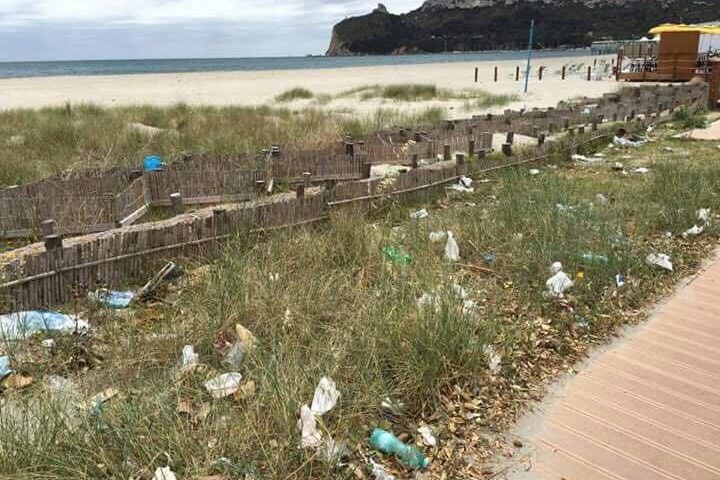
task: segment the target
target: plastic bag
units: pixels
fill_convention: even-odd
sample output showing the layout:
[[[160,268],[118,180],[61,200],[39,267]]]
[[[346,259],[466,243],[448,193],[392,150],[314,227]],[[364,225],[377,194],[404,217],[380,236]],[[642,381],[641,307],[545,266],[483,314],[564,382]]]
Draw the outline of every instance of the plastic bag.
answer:
[[[431,429],[426,424],[418,428],[418,432],[421,436],[424,444],[430,447],[437,447],[437,440],[432,433]]]
[[[541,173],[539,169],[531,169],[527,172],[532,176],[535,176],[540,174]]]
[[[239,367],[243,360],[246,353],[246,348],[244,342],[238,340],[231,348],[225,356],[223,360],[223,363],[235,369]]]
[[[322,415],[334,408],[340,395],[339,391],[336,388],[336,383],[327,377],[322,377],[317,386],[312,400],[311,411],[317,415]]]
[[[458,184],[464,187],[469,189],[472,185],[473,181],[471,178],[465,176],[461,176],[459,180]]]
[[[699,209],[697,212],[697,218],[703,222],[707,225],[709,225],[710,221],[710,209]]]
[[[573,282],[562,270],[562,264],[559,262],[554,262],[551,267],[551,272],[553,275],[546,282],[548,293],[551,297],[562,298],[565,291],[573,286]]]
[[[671,257],[666,254],[649,254],[646,258],[646,262],[651,265],[659,267],[665,269],[669,271],[673,271],[673,265],[671,261]]]
[[[20,339],[32,334],[45,331],[49,331],[65,333],[71,333],[76,332],[82,334],[87,333],[90,328],[88,323],[73,315],[66,315],[51,311],[39,311],[24,311],[0,315],[0,340],[9,341]]]
[[[410,214],[410,218],[413,219],[423,219],[428,217],[429,215],[428,211],[426,209],[422,209],[422,210],[417,211]]]
[[[195,353],[192,345],[185,345],[182,350],[181,363],[181,368],[185,368],[191,366],[197,365],[199,362],[199,356]]]
[[[135,297],[135,293],[131,291],[116,291],[104,289],[100,289],[93,292],[88,293],[88,297],[115,309],[122,309],[127,308]]]
[[[224,373],[205,382],[205,389],[216,399],[226,397],[236,392],[239,388],[243,377],[240,373]]]
[[[322,434],[317,428],[317,420],[315,415],[310,408],[306,404],[301,406],[300,417],[298,423],[298,427],[301,432],[301,448],[318,448],[322,443]]]
[[[429,238],[430,242],[435,243],[441,242],[443,240],[447,237],[447,232],[443,231],[438,231],[436,232],[432,232],[429,234]]]
[[[372,460],[369,461],[372,467],[372,474],[375,480],[396,480],[394,476],[388,473],[384,468],[384,467],[376,463]]]
[[[0,380],[14,371],[10,368],[10,358],[7,356],[0,356]]]
[[[690,236],[696,236],[702,234],[705,228],[706,227],[702,226],[694,225],[694,226],[684,232],[683,232],[682,236],[683,238],[687,238]]]
[[[176,476],[169,466],[164,467],[158,467],[154,473],[153,480],[177,480]]]
[[[447,242],[445,248],[445,256],[447,260],[454,261],[459,261],[460,257],[459,247],[451,231],[447,231]]]

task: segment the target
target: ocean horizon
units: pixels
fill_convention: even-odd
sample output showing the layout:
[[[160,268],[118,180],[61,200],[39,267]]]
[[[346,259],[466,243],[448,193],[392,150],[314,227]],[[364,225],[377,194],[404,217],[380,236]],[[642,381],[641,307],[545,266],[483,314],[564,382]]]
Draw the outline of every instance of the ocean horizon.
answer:
[[[122,75],[164,73],[219,72],[342,68],[369,66],[400,65],[502,60],[526,59],[527,50],[515,51],[462,52],[456,53],[371,56],[331,57],[319,56],[291,57],[205,58],[171,59],[85,60],[0,62],[0,78],[19,78],[65,76]],[[589,49],[569,49],[567,50],[539,50],[532,53],[535,58],[548,58],[564,56],[579,56],[591,54]]]

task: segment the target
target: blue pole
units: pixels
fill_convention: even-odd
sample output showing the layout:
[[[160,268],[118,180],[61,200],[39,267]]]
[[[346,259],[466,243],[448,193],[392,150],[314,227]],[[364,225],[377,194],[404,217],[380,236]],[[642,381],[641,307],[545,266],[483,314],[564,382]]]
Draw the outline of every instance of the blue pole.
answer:
[[[525,75],[525,80],[524,93],[528,94],[528,86],[530,74],[531,66],[532,47],[534,36],[534,18],[531,23],[529,35],[528,54],[526,70]]]

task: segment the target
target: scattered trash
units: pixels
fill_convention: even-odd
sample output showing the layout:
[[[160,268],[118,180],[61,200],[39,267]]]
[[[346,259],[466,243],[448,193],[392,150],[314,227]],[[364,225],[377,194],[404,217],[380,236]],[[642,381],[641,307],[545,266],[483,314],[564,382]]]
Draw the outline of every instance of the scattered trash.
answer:
[[[439,307],[439,300],[437,296],[426,293],[422,293],[424,294],[417,300],[417,304],[421,306],[433,306]]]
[[[710,220],[710,216],[711,212],[710,209],[699,209],[697,212],[697,218],[702,221],[706,224],[709,224]]]
[[[468,295],[466,290],[460,285],[456,283],[455,282],[452,286],[453,293],[455,294],[457,298],[465,300],[464,299],[468,297],[466,296]]]
[[[372,433],[370,440],[370,444],[376,449],[386,454],[391,454],[396,456],[406,467],[426,469],[429,465],[429,460],[414,446],[406,444],[400,440],[390,432],[376,428]]]
[[[113,388],[109,388],[93,396],[88,400],[81,405],[85,410],[89,410],[93,414],[99,414],[101,410],[103,405],[111,399],[119,394],[118,390]]]
[[[590,253],[582,254],[582,259],[587,262],[591,264],[606,265],[610,262],[607,256]]]
[[[562,270],[562,264],[559,262],[554,262],[551,267],[551,273],[554,275],[545,282],[550,296],[557,298],[563,298],[565,291],[573,286],[573,282]]]
[[[370,462],[372,469],[371,473],[376,480],[396,480],[394,476],[388,473],[384,468],[384,467],[378,464],[371,459]]]
[[[234,399],[240,401],[247,400],[255,396],[256,390],[256,386],[255,381],[251,380],[243,383],[240,387],[234,394]]]
[[[673,237],[673,233],[669,231],[666,231],[664,234],[665,237],[667,238],[671,238]]]
[[[445,258],[451,261],[459,261],[460,257],[459,247],[451,231],[447,231],[447,242],[445,248]]]
[[[319,457],[324,461],[329,464],[341,466],[342,464],[342,459],[350,455],[350,451],[346,444],[342,442],[338,442],[331,438],[329,438],[323,442],[318,452]]]
[[[1,379],[12,373],[13,371],[10,367],[10,358],[7,356],[0,356],[0,379]]]
[[[105,289],[101,289],[88,293],[88,297],[115,309],[122,309],[127,308],[135,297],[135,293],[131,291],[116,291]]]
[[[615,282],[617,287],[620,288],[624,286],[626,282],[626,277],[621,274],[617,274],[615,277]]]
[[[181,362],[180,363],[181,369],[185,369],[189,367],[195,367],[199,362],[199,357],[194,351],[194,347],[191,345],[185,345],[182,350]]]
[[[55,349],[56,345],[56,343],[54,339],[46,339],[41,342],[41,345],[51,352]]]
[[[593,157],[588,157],[583,155],[573,154],[571,157],[572,160],[579,163],[588,165],[595,164],[604,163],[605,161],[604,155],[597,154],[592,156]]]
[[[633,170],[634,173],[645,174],[649,172],[649,169],[644,167],[639,167]]]
[[[473,314],[477,312],[479,308],[479,306],[477,302],[473,300],[465,300],[463,303],[462,313],[465,315],[469,315]]]
[[[406,265],[410,265],[413,260],[411,254],[404,253],[395,247],[383,247],[381,250],[384,255],[386,259],[393,263],[397,264]]]
[[[418,220],[419,219],[423,219],[429,217],[429,213],[426,209],[422,209],[422,210],[417,211],[410,214],[410,218]]]
[[[301,431],[301,448],[318,448],[322,443],[322,434],[317,428],[317,420],[311,409],[306,404],[301,406],[300,418],[298,422],[298,426]]]
[[[473,180],[470,178],[465,176],[461,176],[459,180],[458,184],[468,189],[472,186]]]
[[[575,211],[577,207],[575,206],[569,206],[561,204],[556,204],[556,208],[559,212],[563,213]]]
[[[704,232],[705,227],[703,226],[694,225],[694,226],[682,233],[682,237],[684,238],[688,238],[690,236],[695,236],[699,235]]]
[[[450,186],[446,187],[446,190],[449,190],[453,192],[457,192],[461,194],[466,194],[473,193],[475,189],[471,187],[467,187],[460,183],[458,183]]]
[[[25,375],[13,372],[5,376],[0,382],[0,390],[18,390],[28,386],[33,383],[33,376]]]
[[[603,194],[602,193],[598,193],[595,197],[599,204],[600,203],[602,205],[607,205],[609,202],[608,198]]]
[[[169,277],[175,273],[177,268],[176,264],[172,262],[168,262],[152,279],[141,288],[137,295],[138,298],[143,299],[148,297]]]
[[[240,373],[224,373],[205,382],[205,389],[211,394],[213,398],[218,399],[226,397],[235,393],[240,387],[242,376]]]
[[[540,170],[538,169],[531,169],[527,172],[532,176],[538,175],[540,174]]]
[[[6,145],[11,146],[21,146],[25,144],[26,138],[24,135],[19,134],[17,135],[13,135],[6,141]]]
[[[424,444],[430,447],[437,447],[437,440],[433,434],[429,426],[424,425],[418,428],[418,432],[421,436]]]
[[[56,375],[51,375],[46,378],[47,385],[50,390],[54,392],[76,392],[76,387],[72,381],[60,376]]]
[[[159,135],[163,134],[167,134],[169,136],[176,137],[180,134],[177,130],[173,129],[165,129],[151,126],[136,122],[131,122],[126,125],[127,132],[136,132],[148,138],[153,138]]]
[[[255,347],[257,340],[253,333],[242,325],[238,323],[235,326],[235,331],[238,338],[244,345],[245,353],[250,353]],[[286,311],[286,315],[289,316],[289,309]]]
[[[164,467],[158,467],[154,473],[153,480],[177,480],[176,476],[169,466]]]
[[[612,167],[613,170],[618,171],[623,171],[624,169],[624,164],[623,164],[619,162],[615,162]]]
[[[667,146],[663,148],[663,151],[668,152],[673,152],[673,148],[668,146]]]
[[[485,265],[489,266],[493,264],[496,260],[498,256],[494,253],[490,252],[488,253],[483,254],[483,261]]]
[[[590,327],[590,321],[584,317],[580,315],[576,314],[573,315],[576,325],[584,329],[589,329]]]
[[[322,377],[319,382],[314,393],[314,395],[311,406],[311,411],[315,414],[320,416],[328,412],[335,406],[340,395],[339,391],[336,388],[336,383],[327,377]]]
[[[438,243],[444,240],[447,236],[447,232],[443,231],[438,231],[436,232],[432,232],[429,234],[429,238],[430,242],[434,243]]]
[[[4,341],[13,341],[40,332],[50,331],[64,333],[71,333],[76,332],[82,334],[88,333],[90,328],[88,323],[73,315],[66,315],[52,311],[36,311],[24,311],[0,315],[0,338]]]
[[[665,269],[669,271],[673,271],[673,265],[671,261],[671,257],[666,254],[649,254],[646,258],[646,262],[651,265],[659,267]]]
[[[500,373],[501,368],[501,363],[502,359],[500,355],[496,351],[493,345],[487,345],[483,348],[483,352],[488,356],[488,367],[490,371],[494,374]]]
[[[244,342],[238,340],[231,348],[224,357],[223,364],[227,365],[233,369],[237,369],[240,365],[245,357],[246,351]]]

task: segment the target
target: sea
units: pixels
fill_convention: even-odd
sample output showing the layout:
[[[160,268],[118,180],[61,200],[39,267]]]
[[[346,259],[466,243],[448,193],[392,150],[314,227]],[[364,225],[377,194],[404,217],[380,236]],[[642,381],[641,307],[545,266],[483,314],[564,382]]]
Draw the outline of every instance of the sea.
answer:
[[[319,56],[291,57],[218,58],[172,59],[85,60],[73,61],[48,61],[0,62],[0,78],[14,78],[60,76],[117,75],[161,73],[245,71],[316,69],[370,66],[397,65],[481,61],[494,61],[524,59],[527,55],[527,51],[491,51],[489,52],[372,56],[332,57]],[[573,49],[571,50],[544,50],[532,52],[534,58],[590,55],[590,49]]]

